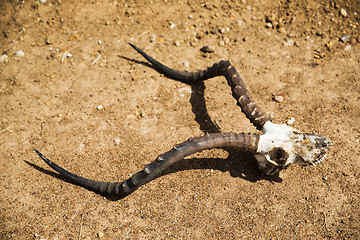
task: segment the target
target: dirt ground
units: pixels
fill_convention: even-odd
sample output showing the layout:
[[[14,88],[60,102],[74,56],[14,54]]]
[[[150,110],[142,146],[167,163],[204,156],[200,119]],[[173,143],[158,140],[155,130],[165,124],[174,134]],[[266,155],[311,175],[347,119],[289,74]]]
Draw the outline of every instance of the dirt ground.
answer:
[[[0,178],[1,182],[0,213],[1,239],[264,239],[360,239],[360,47],[360,1],[285,0],[281,1],[120,1],[1,1],[0,72]],[[107,181],[122,181],[177,143],[193,137],[216,131],[253,132],[257,131],[240,111],[224,78],[209,79],[202,85],[191,86],[166,78],[145,64],[144,59],[129,46],[128,42],[134,43],[155,58],[173,68],[190,71],[202,69],[220,60],[230,60],[244,79],[253,98],[278,124],[294,118],[293,126],[304,131],[320,133],[330,138],[333,144],[325,161],[313,168],[292,166],[280,173],[279,177],[271,178],[261,175],[251,154],[214,149],[191,156],[162,176],[145,185],[124,199],[113,201],[65,181],[51,170],[34,152],[34,147],[55,162],[71,171],[88,178]],[[204,53],[199,49],[207,45],[215,51]]]

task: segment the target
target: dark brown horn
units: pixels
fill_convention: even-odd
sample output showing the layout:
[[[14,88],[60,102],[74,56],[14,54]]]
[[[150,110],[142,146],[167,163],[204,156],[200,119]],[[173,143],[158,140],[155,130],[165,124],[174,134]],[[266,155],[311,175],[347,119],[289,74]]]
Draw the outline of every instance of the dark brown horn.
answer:
[[[190,72],[178,71],[170,68],[166,66],[154,59],[148,55],[143,51],[134,45],[129,43],[132,47],[153,65],[156,69],[167,77],[172,79],[191,84],[197,82],[202,81],[218,76],[224,76],[226,79],[228,84],[231,88],[232,92],[232,96],[236,99],[237,103],[245,114],[246,116],[254,125],[258,130],[262,130],[262,128],[266,121],[269,121],[270,119],[260,108],[250,96],[248,92],[244,82],[241,78],[237,71],[231,64],[229,61],[221,61],[217,63],[213,64],[214,65],[205,69],[207,70],[201,70],[197,72]]]
[[[158,156],[156,160],[145,166],[144,169],[138,172],[128,179],[122,182],[106,182],[87,179],[67,171],[49,160],[42,154],[38,151],[34,149],[37,154],[53,169],[75,184],[93,191],[110,196],[126,196],[135,190],[140,186],[160,176],[165,169],[177,162],[194,153],[204,150],[215,148],[220,148],[233,147],[245,151],[256,152],[259,139],[259,134],[243,133],[215,133],[213,134],[207,134],[201,137],[191,138],[184,142],[176,145],[169,151]]]

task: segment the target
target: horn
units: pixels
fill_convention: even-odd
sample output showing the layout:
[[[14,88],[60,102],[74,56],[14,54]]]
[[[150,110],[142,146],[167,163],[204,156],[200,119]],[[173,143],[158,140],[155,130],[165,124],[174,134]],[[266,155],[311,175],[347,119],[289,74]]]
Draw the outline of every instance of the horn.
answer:
[[[133,44],[129,43],[129,45],[135,49],[139,53],[154,66],[154,68],[167,77],[176,80],[189,84],[194,83],[218,76],[224,76],[226,79],[228,84],[231,88],[232,92],[232,96],[236,99],[237,103],[250,121],[258,130],[262,130],[264,124],[271,119],[260,109],[260,108],[256,103],[250,96],[244,82],[235,68],[231,64],[229,61],[221,61],[214,64],[210,67],[206,68],[206,70],[201,70],[197,72],[188,72],[175,70],[168,67],[154,59]]]
[[[245,151],[256,152],[259,139],[259,135],[254,133],[214,133],[212,134],[207,134],[201,137],[191,138],[184,142],[176,145],[169,151],[158,156],[156,160],[145,166],[144,169],[136,173],[126,180],[122,182],[109,182],[97,181],[81,177],[66,170],[52,162],[36,149],[34,150],[49,166],[75,184],[93,191],[110,196],[123,197],[131,193],[141,186],[154,179],[160,176],[165,169],[174,164],[180,161],[185,157],[200,151],[215,148],[220,148],[233,147]]]

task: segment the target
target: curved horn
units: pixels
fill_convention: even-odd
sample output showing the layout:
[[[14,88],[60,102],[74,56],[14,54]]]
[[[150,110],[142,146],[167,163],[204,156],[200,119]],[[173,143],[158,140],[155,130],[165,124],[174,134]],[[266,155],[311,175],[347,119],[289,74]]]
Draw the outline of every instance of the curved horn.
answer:
[[[156,160],[145,166],[144,169],[138,172],[128,179],[122,182],[109,182],[97,181],[81,177],[75,174],[71,173],[52,162],[38,151],[34,149],[37,154],[53,169],[75,184],[88,189],[94,191],[111,196],[125,196],[136,190],[140,186],[160,176],[165,169],[187,156],[200,151],[214,148],[235,147],[245,151],[256,152],[259,139],[259,134],[243,133],[215,133],[213,134],[207,134],[201,137],[191,138],[184,142],[176,145],[169,151],[158,156]]]
[[[143,51],[134,45],[129,43],[131,47],[132,47],[153,65],[156,69],[167,77],[176,80],[186,83],[192,83],[209,79],[218,76],[224,76],[226,79],[228,84],[231,88],[232,92],[232,96],[236,99],[237,103],[250,121],[258,130],[262,130],[263,126],[270,118],[264,113],[250,96],[244,82],[241,78],[237,71],[231,64],[229,61],[221,61],[217,63],[213,64],[214,65],[205,69],[207,70],[201,70],[197,72],[190,72],[178,71],[170,68],[157,61],[148,55]]]

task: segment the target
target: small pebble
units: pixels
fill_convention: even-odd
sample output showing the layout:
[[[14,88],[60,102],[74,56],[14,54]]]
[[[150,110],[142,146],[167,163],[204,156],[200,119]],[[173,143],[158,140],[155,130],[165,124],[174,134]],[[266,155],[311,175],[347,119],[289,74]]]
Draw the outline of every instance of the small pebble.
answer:
[[[350,38],[350,43],[351,45],[355,45],[357,42],[358,41],[354,38]]]
[[[98,105],[97,108],[97,110],[101,110],[105,108],[101,105]]]
[[[268,22],[269,23],[266,23],[265,27],[268,28],[272,28],[272,23]]]
[[[286,29],[285,28],[281,26],[282,27],[279,27],[277,31],[280,33],[286,33]]]
[[[112,141],[116,142],[114,143],[118,145],[120,143],[120,139],[118,138],[116,138]]]
[[[3,62],[8,60],[8,56],[5,54],[3,54],[0,58],[0,62]]]
[[[287,120],[286,124],[287,122],[287,125],[293,125],[295,123],[295,119],[296,118],[292,117],[288,120]]]
[[[348,15],[346,10],[342,8],[340,11],[340,13],[343,17],[347,17],[347,15]]]
[[[21,50],[20,50],[16,52],[16,56],[20,56],[21,57],[25,55],[25,53]]]
[[[214,52],[215,48],[214,46],[204,46],[199,50],[205,53],[210,53]]]
[[[180,43],[177,39],[174,43],[175,46],[179,47],[180,45]]]
[[[351,45],[346,45],[344,49],[344,51],[349,51],[351,49]]]
[[[294,40],[290,39],[289,40],[283,43],[283,45],[289,47],[294,45]]]
[[[339,40],[345,43],[348,41],[349,41],[350,37],[349,35],[344,35],[346,36],[342,36]]]
[[[155,41],[157,37],[157,35],[152,33],[150,34],[149,35],[150,40],[149,38],[150,42],[155,42]]]
[[[177,26],[173,23],[172,22],[168,23],[170,24],[170,29],[173,29]]]
[[[100,238],[104,237],[104,233],[102,232],[100,232],[97,234],[99,238]]]
[[[284,95],[283,94],[279,94],[277,95],[273,95],[273,99],[274,101],[279,102],[279,103],[284,101]]]
[[[38,0],[42,3],[46,3],[46,0]]]
[[[48,36],[45,40],[45,42],[48,46],[49,45],[54,43],[54,38]]]

